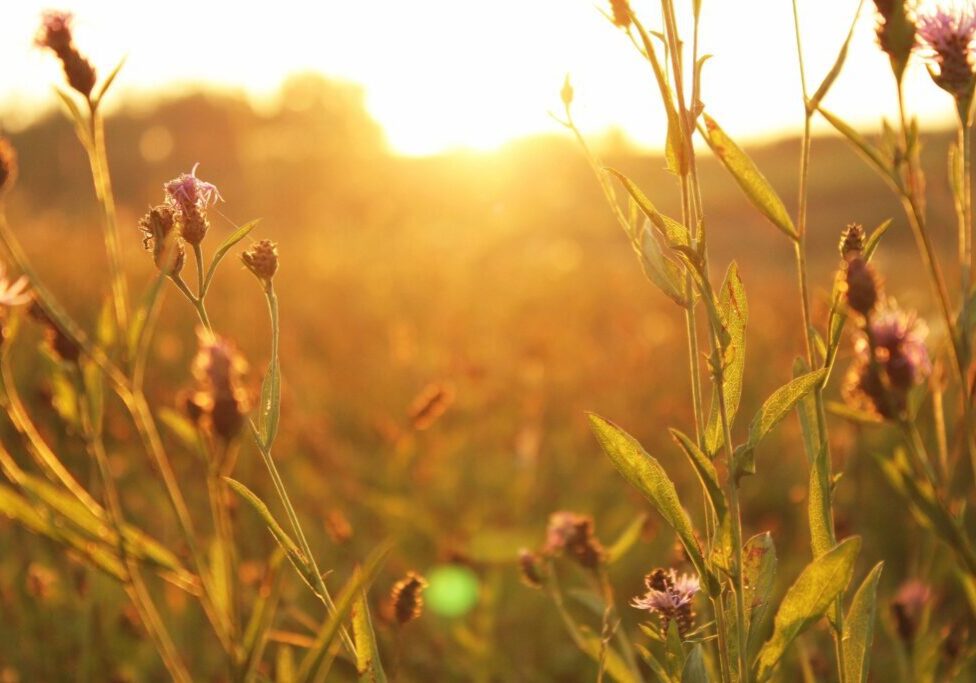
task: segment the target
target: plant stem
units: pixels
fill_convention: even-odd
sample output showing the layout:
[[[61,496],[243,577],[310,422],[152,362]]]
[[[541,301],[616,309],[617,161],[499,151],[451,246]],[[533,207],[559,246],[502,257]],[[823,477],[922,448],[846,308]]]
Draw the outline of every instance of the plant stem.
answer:
[[[103,211],[106,249],[108,257],[114,307],[119,338],[124,340],[128,324],[127,287],[123,270],[114,199],[108,163],[102,115],[97,111],[95,103],[89,100],[89,113],[90,133],[92,145],[90,149],[86,146],[88,153],[96,194]],[[124,357],[126,347],[123,343],[122,348]]]
[[[804,109],[804,127],[801,148],[797,218],[797,239],[793,242],[801,307],[804,345],[807,365],[810,370],[816,366],[814,330],[810,308],[808,279],[806,265],[806,242],[809,187],[809,171],[812,141],[811,134],[811,121],[813,113],[810,107],[802,44],[797,0],[792,0],[796,46]],[[833,513],[833,501],[830,445],[823,396],[823,387],[826,383],[826,379],[814,389],[814,398],[818,439],[816,452],[810,453],[811,465],[820,493],[818,506],[811,496],[809,514],[811,533],[811,544],[814,558],[830,548],[819,548],[814,533],[815,518],[819,515],[819,524],[826,535],[830,546],[837,544]],[[834,602],[833,637],[839,683],[846,683],[844,630],[844,608],[842,595]]]

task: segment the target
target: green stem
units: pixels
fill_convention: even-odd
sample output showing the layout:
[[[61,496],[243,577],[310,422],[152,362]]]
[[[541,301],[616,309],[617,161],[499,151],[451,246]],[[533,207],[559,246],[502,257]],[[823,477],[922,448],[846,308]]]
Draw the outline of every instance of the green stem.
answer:
[[[114,199],[107,157],[103,120],[94,103],[89,100],[89,119],[92,148],[85,147],[88,153],[96,194],[103,211],[106,249],[108,257],[115,314],[120,339],[125,340],[125,333],[128,328],[128,295],[122,263]],[[124,354],[125,345],[121,346]]]
[[[806,243],[810,161],[812,141],[811,134],[811,121],[813,113],[810,108],[803,53],[797,0],[792,1],[796,45],[805,115],[800,164],[797,218],[797,239],[793,242],[801,306],[804,345],[807,365],[811,370],[815,367],[815,340],[810,305],[808,279],[806,265]],[[830,446],[823,395],[823,384],[815,388],[814,395],[818,439],[816,452],[810,454],[811,462],[820,492],[820,505],[810,511],[811,543],[814,557],[825,550],[816,547],[813,530],[815,515],[819,515],[821,528],[826,531],[828,543],[832,546],[836,543],[836,535],[833,512],[833,499]],[[844,613],[843,596],[839,596],[834,604],[834,629],[832,633],[835,649],[836,664],[840,683],[846,683],[844,630]]]

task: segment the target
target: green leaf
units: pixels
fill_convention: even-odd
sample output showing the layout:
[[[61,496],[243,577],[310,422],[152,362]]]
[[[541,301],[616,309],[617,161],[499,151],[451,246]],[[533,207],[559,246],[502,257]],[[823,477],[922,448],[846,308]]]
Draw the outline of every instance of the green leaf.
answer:
[[[295,683],[295,666],[293,652],[290,646],[283,644],[279,644],[277,648],[275,670],[275,683]]]
[[[204,282],[203,291],[207,291],[216,272],[218,266],[228,251],[247,236],[257,225],[261,219],[256,219],[246,223],[239,227],[218,246],[211,260]]]
[[[166,277],[165,273],[161,272],[156,275],[143,295],[130,323],[127,343],[130,356],[134,358],[143,341],[144,335],[147,334],[150,316],[162,291]]]
[[[604,169],[619,181],[644,215],[666,240],[669,245],[679,245],[690,246],[689,229],[681,223],[659,212],[654,205],[635,183],[622,173],[612,168]]]
[[[249,680],[262,660],[269,634],[274,622],[281,593],[282,581],[281,565],[286,553],[278,547],[271,557],[264,577],[254,599],[250,617],[244,632],[243,647],[246,654],[243,680]]]
[[[667,75],[658,58],[650,37],[636,17],[632,17],[634,24],[638,31],[642,41],[647,58],[652,68],[657,83],[668,120],[666,144],[665,152],[669,170],[674,174],[684,176],[688,171],[688,157],[683,138],[679,116],[673,98]]]
[[[800,634],[820,619],[838,596],[842,594],[851,580],[854,565],[861,546],[860,537],[849,537],[828,552],[807,565],[785,595],[776,614],[772,636],[762,647],[757,657],[755,680],[760,683],[771,678],[787,649]]]
[[[777,227],[794,240],[798,239],[798,234],[788,213],[781,199],[754,163],[725,133],[711,117],[703,113],[707,131],[706,139],[714,153],[732,175],[753,205]]]
[[[843,665],[848,683],[867,683],[876,612],[877,587],[884,563],[880,561],[865,578],[855,594],[845,620],[843,634],[843,640],[845,644]]]
[[[723,378],[726,413],[730,428],[737,413],[742,393],[746,351],[746,338],[745,334],[748,317],[748,306],[745,292],[736,262],[729,265],[719,296],[718,311],[722,326],[727,334],[728,343],[725,347]],[[708,453],[714,457],[724,443],[724,432],[716,393],[713,389],[710,411],[705,431],[705,447]]]
[[[817,107],[820,114],[844,137],[849,141],[866,161],[882,176],[896,187],[900,186],[900,181],[892,171],[890,159],[887,159],[883,152],[869,142],[854,129],[838,117],[821,107]]]
[[[720,565],[726,570],[730,569],[732,545],[731,521],[725,496],[718,478],[718,474],[713,463],[688,436],[676,429],[669,429],[669,433],[685,454],[699,478],[717,522],[716,542],[712,551],[712,562]]]
[[[648,515],[642,513],[636,516],[615,541],[607,548],[606,561],[609,566],[620,560],[640,539],[648,518]]]
[[[736,450],[736,471],[744,473],[755,474],[754,450],[766,435],[788,414],[801,399],[821,384],[827,370],[821,369],[796,378],[774,392],[764,403],[750,425],[748,442]]]
[[[865,243],[864,252],[864,260],[870,261],[876,250],[881,240],[892,224],[892,219],[886,219],[873,230]]]
[[[689,298],[680,269],[671,259],[666,256],[660,243],[661,237],[645,226],[639,233],[639,244],[635,245],[644,272],[648,279],[664,294],[678,305],[684,307],[689,306]]]
[[[171,408],[163,407],[158,412],[159,421],[167,427],[187,449],[195,452],[199,445],[199,433],[195,425],[186,415]]]
[[[276,438],[280,417],[280,366],[276,358],[272,358],[261,386],[261,403],[259,417],[259,428],[262,440],[266,448],[270,448]]]
[[[761,631],[772,605],[773,591],[777,565],[777,559],[773,540],[770,532],[763,532],[752,537],[743,545],[743,563],[742,568],[745,587],[744,599],[747,625],[749,630],[748,639],[748,650],[753,653],[758,645]]]
[[[635,439],[613,424],[592,413],[588,417],[597,439],[605,452],[619,472],[646,497],[677,535],[693,565],[702,578],[708,593],[714,596],[718,583],[707,569],[700,547],[687,512],[682,507],[674,485],[658,461],[648,454]]]
[[[362,567],[355,570],[352,576],[336,597],[333,609],[317,633],[314,643],[305,655],[299,668],[296,680],[302,683],[313,680],[324,662],[334,640],[337,636],[343,623],[348,616],[357,598],[371,585],[391,548],[388,543],[383,543],[372,551]]]
[[[309,561],[288,534],[277,521],[265,503],[245,485],[229,477],[224,477],[225,481],[256,511],[266,524],[269,531],[281,547],[286,553],[296,570],[312,591],[317,593],[315,574]]]
[[[702,645],[696,644],[687,656],[681,679],[681,683],[710,683],[702,652]]]
[[[808,114],[816,110],[823,98],[827,93],[840,73],[846,58],[848,50],[863,4],[863,0],[859,3],[846,38],[838,54],[832,67],[814,94],[807,103],[807,110]]]
[[[387,679],[380,658],[375,634],[372,624],[365,590],[361,590],[352,610],[352,623],[353,635],[356,648],[356,666],[360,681],[364,683],[385,683]]]
[[[109,74],[103,82],[101,86],[93,96],[92,101],[95,109],[97,109],[108,90],[114,81],[127,60],[127,56],[124,56]]]
[[[89,151],[93,148],[87,120],[86,120],[74,99],[71,95],[60,88],[54,87],[55,92],[59,98],[73,122],[76,134],[85,149]],[[35,285],[36,279],[31,277],[32,285]]]

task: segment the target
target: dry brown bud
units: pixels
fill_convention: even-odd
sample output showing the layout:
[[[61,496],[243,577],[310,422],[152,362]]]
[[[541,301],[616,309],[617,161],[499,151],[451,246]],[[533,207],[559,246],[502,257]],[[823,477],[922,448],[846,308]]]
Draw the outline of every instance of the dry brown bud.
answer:
[[[862,255],[865,245],[865,232],[862,226],[857,223],[851,223],[846,227],[842,233],[839,245],[839,250],[842,257],[846,260]]]
[[[262,240],[252,244],[250,248],[241,254],[241,259],[245,266],[260,280],[265,283],[269,283],[275,275],[279,265],[277,247],[275,243],[269,240]]]
[[[393,614],[397,622],[402,625],[417,618],[422,614],[424,604],[422,593],[428,585],[427,581],[420,575],[411,571],[394,585],[391,591],[390,598]]]
[[[138,226],[143,233],[143,245],[146,250],[152,252],[156,266],[162,271],[167,270],[168,275],[175,276],[182,270],[185,260],[185,247],[175,230],[176,226],[176,217],[172,208],[166,205],[160,205],[150,209],[148,213],[140,219]],[[167,269],[167,259],[170,263]]]
[[[192,205],[188,211],[184,210],[177,214],[180,233],[183,239],[192,246],[200,244],[205,238],[210,226],[208,219],[202,210],[196,205]]]
[[[873,310],[879,299],[880,287],[877,276],[871,265],[858,256],[850,259],[844,265],[845,280],[844,280],[847,303],[852,310],[866,316]]]

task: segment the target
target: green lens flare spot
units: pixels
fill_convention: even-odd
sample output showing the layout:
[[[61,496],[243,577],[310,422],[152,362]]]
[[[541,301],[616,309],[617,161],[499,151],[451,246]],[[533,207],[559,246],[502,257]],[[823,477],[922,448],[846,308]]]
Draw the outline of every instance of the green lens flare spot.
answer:
[[[459,617],[467,613],[476,605],[479,595],[479,581],[477,575],[469,568],[457,565],[441,565],[431,569],[427,575],[428,587],[424,593],[424,599],[431,612],[446,617]]]

